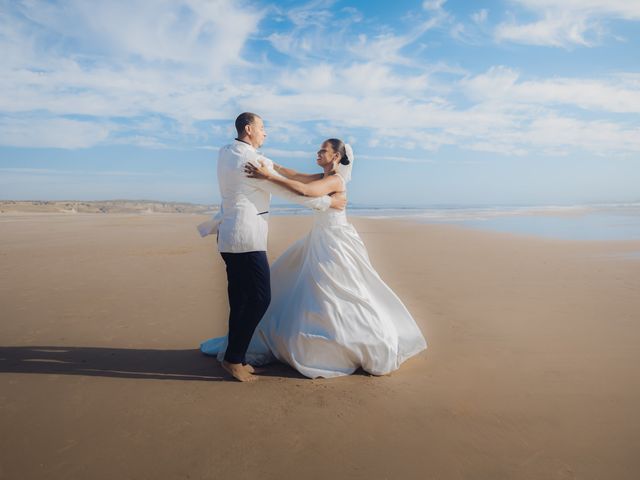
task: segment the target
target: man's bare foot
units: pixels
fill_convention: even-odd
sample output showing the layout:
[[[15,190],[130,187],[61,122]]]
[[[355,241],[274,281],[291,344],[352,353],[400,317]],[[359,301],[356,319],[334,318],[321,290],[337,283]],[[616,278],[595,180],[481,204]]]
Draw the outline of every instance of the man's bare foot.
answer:
[[[243,365],[246,371],[247,370],[249,373],[254,374],[255,372],[255,368],[251,365],[247,363]]]
[[[229,374],[239,381],[244,382],[249,382],[258,380],[259,377],[253,375],[241,364],[233,364],[226,361],[222,361],[222,366]]]

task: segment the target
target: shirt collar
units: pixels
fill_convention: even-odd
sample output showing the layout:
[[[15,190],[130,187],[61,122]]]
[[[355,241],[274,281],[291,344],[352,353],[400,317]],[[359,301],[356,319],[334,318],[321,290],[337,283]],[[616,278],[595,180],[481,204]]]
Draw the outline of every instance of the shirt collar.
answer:
[[[235,143],[238,144],[244,145],[250,148],[255,151],[258,151],[252,145],[247,142],[244,141],[237,138],[235,138]]]

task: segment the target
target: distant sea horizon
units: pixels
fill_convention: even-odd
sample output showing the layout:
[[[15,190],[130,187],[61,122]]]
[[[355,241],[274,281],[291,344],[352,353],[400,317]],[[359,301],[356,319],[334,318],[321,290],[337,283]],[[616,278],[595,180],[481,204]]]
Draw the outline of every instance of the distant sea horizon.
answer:
[[[413,205],[377,205],[350,203],[347,210],[349,216],[379,219],[399,219],[429,224],[453,224],[477,229],[558,239],[611,241],[640,240],[640,200],[632,202],[591,203],[577,204],[509,204],[483,205],[437,204],[421,206]],[[62,204],[63,212],[76,213],[74,204],[91,204],[96,213],[121,213],[116,209],[104,212],[100,204],[112,204],[134,205],[137,210],[130,213],[148,214],[163,213],[214,214],[220,206],[216,203],[207,204],[184,201],[168,201],[145,199],[78,200],[0,200],[4,205],[15,202],[41,205],[52,203]],[[298,205],[273,202],[270,208],[271,216],[311,215],[313,211]]]
[[[437,205],[421,207],[415,206],[387,206],[349,205],[348,212],[349,216],[372,218],[391,218],[438,224],[456,224],[477,229],[569,240],[640,240],[640,202],[628,202],[561,205]],[[295,205],[273,205],[271,211],[273,215],[307,215],[312,214],[308,209]]]

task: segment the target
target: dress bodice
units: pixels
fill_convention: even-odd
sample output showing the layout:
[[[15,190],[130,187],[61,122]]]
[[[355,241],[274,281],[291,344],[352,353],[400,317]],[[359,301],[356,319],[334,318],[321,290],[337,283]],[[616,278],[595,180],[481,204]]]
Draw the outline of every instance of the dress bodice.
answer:
[[[325,226],[348,225],[346,210],[338,210],[330,208],[325,211],[313,210],[314,214],[314,224],[317,225]],[[335,174],[342,179],[344,188],[343,193],[347,194],[346,193],[346,185],[343,176],[339,173]]]

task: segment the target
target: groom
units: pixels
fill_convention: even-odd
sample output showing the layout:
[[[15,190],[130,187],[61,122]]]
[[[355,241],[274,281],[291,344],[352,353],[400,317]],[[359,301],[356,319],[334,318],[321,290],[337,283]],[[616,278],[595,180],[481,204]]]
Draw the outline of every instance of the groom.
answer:
[[[238,136],[233,143],[220,148],[217,170],[218,181],[222,201],[220,211],[216,218],[198,226],[202,236],[218,231],[218,249],[226,265],[230,309],[229,322],[228,344],[222,365],[224,369],[236,379],[243,382],[257,380],[252,366],[246,363],[245,355],[254,332],[269,304],[271,296],[269,263],[266,255],[270,196],[274,194],[293,202],[321,211],[331,208],[345,209],[346,200],[327,196],[315,198],[299,196],[274,183],[247,177],[244,171],[244,163],[262,164],[273,170],[273,162],[257,151],[267,136],[262,119],[254,113],[244,112],[237,117],[235,124]]]

